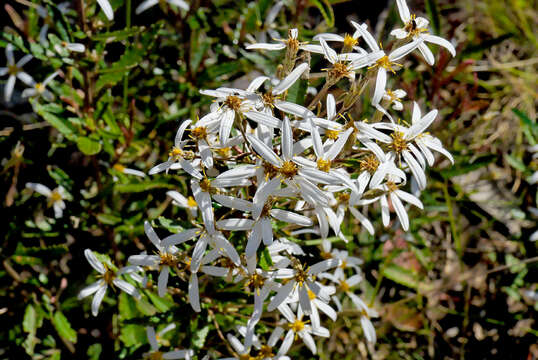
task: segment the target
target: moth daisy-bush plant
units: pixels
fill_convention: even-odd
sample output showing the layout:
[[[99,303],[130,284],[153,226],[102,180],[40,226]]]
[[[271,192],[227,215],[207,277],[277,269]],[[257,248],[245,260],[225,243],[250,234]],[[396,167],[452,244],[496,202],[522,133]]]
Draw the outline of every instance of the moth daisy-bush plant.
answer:
[[[435,165],[435,153],[440,153],[453,163],[453,158],[436,137],[427,131],[440,114],[419,99],[407,102],[405,90],[392,88],[410,56],[421,55],[431,66],[435,61],[427,43],[440,45],[454,55],[455,49],[448,41],[429,34],[427,20],[410,14],[406,2],[398,0],[397,4],[404,27],[391,32],[395,39],[388,48],[383,48],[366,24],[350,23],[356,31],[351,35],[320,33],[308,40],[294,28],[272,42],[251,43],[241,50],[258,53],[279,52],[279,63],[274,71],[250,76],[252,80],[244,88],[226,87],[199,90],[200,95],[213,100],[207,113],[179,122],[171,149],[146,173],[121,165],[119,161],[107,165],[113,172],[145,179],[180,174],[186,189],[169,189],[166,193],[169,202],[181,209],[183,226],[175,228],[175,233],[163,235],[155,223],[142,219],[140,224],[152,245],[123,259],[128,265],[119,269],[98,257],[88,248],[84,253],[91,267],[98,272],[98,279],[79,291],[80,300],[93,295],[90,312],[97,317],[106,295],[115,296],[117,288],[141,303],[149,298],[178,303],[182,311],[214,316],[213,301],[202,288],[212,286],[217,292],[240,291],[243,296],[227,300],[229,304],[245,309],[234,325],[241,337],[229,333],[222,337],[230,354],[216,353],[213,349],[197,354],[188,349],[160,351],[159,335],[177,329],[173,325],[160,332],[148,324],[146,328],[150,351],[145,355],[152,359],[190,358],[194,356],[233,359],[290,359],[294,347],[305,347],[313,354],[317,354],[319,343],[330,336],[329,326],[350,302],[359,313],[365,340],[373,347],[376,341],[375,318],[379,316],[374,303],[361,292],[361,259],[344,249],[332,248],[332,241],[355,241],[345,228],[349,222],[375,237],[384,231],[374,226],[380,217],[382,225],[408,231],[413,222],[412,211],[423,208],[419,193],[427,189],[427,168]],[[44,86],[61,81],[57,71],[38,84],[21,68],[33,58],[27,55],[15,63],[12,45],[6,47],[7,67],[0,69],[0,76],[8,75],[4,97],[10,100],[17,78],[32,87],[22,94],[35,102],[54,100],[54,95]],[[52,191],[40,183],[28,183],[27,187],[47,197],[58,218],[65,209],[63,187]],[[81,55],[93,52],[92,46],[71,42],[55,47],[58,53]],[[114,21],[114,9],[108,0],[98,0],[95,12],[102,10],[108,21]],[[135,13],[139,14],[160,3],[159,1],[140,1]],[[170,5],[189,12],[189,4],[183,1],[164,1]],[[366,104],[364,113],[356,114],[358,103]],[[279,3],[270,14],[273,18],[283,5]],[[307,242],[320,244],[316,252]],[[311,77],[312,71],[323,77]]]
[[[357,31],[351,36],[344,37],[337,34],[320,34],[311,41],[302,41],[297,29],[290,29],[287,38],[270,43],[257,43],[246,46],[249,51],[280,51],[283,57],[276,73],[258,76],[244,89],[227,87],[199,90],[202,95],[213,97],[210,112],[196,120],[182,121],[166,161],[153,167],[148,174],[178,172],[191,179],[188,193],[168,192],[174,203],[185,209],[192,227],[160,240],[149,223],[145,224],[147,235],[159,250],[156,255],[144,254],[131,256],[129,262],[157,278],[157,294],[162,297],[170,293],[170,276],[184,277],[188,273],[188,301],[195,312],[203,311],[206,301],[199,292],[199,280],[203,278],[218,283],[241,284],[253,300],[245,303],[253,309],[248,321],[239,327],[243,340],[228,333],[233,359],[285,359],[293,343],[303,343],[313,354],[317,352],[316,341],[330,335],[324,324],[336,319],[344,304],[341,295],[347,296],[361,314],[360,320],[366,341],[376,343],[374,320],[378,315],[373,305],[354,291],[363,279],[360,269],[361,261],[344,250],[332,249],[327,239],[331,231],[345,241],[353,241],[343,234],[341,227],[345,218],[356,219],[367,232],[374,233],[371,218],[381,215],[383,226],[399,226],[406,231],[412,222],[407,204],[423,209],[419,192],[409,190],[410,181],[416,182],[420,192],[427,187],[426,166],[435,165],[434,151],[454,160],[438,139],[425,131],[438,117],[438,111],[432,108],[424,117],[415,98],[411,119],[390,112],[404,110],[406,91],[390,88],[391,82],[388,76],[397,77],[407,57],[415,53],[423,54],[430,64],[430,51],[424,42],[438,43],[452,50],[447,44],[427,34],[426,21],[410,16],[405,2],[397,1],[406,27],[393,32],[399,41],[390,49],[382,49],[366,24],[351,23]],[[313,100],[306,96],[290,98],[290,89],[300,83],[310,84],[310,71],[324,71],[325,80]],[[322,238],[325,259],[310,258],[308,248],[301,248],[302,241],[313,237]],[[265,316],[279,319],[267,346],[259,343],[264,334],[258,333]],[[372,104],[371,111],[354,121],[349,110],[359,98]],[[315,70],[308,60],[319,56],[321,67]],[[219,151],[228,144],[227,158],[218,157]],[[273,240],[276,238],[291,239],[294,244]],[[271,348],[280,338],[283,342],[279,349]],[[337,96],[336,86],[345,90]],[[397,214],[391,222],[390,212]],[[328,44],[344,44],[333,48]],[[278,244],[278,253],[271,249]]]

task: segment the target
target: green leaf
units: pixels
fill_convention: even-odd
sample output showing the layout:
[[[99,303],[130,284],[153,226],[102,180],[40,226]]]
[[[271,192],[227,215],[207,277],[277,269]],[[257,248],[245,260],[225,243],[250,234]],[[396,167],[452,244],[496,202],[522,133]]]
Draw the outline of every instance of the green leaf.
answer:
[[[419,290],[422,292],[426,292],[432,289],[433,287],[430,283],[422,282],[418,277],[418,275],[410,270],[406,269],[394,264],[390,264],[384,267],[382,271],[384,276],[389,279],[401,285],[411,288]]]
[[[151,291],[147,291],[146,293],[155,307],[161,312],[164,312],[169,310],[175,304],[169,295],[167,295],[164,297],[160,297]]]
[[[91,360],[99,360],[100,355],[102,351],[102,345],[98,343],[96,343],[89,346],[87,351],[88,359]]]
[[[119,296],[118,308],[119,312],[120,319],[122,320],[131,319],[141,315],[137,308],[136,303],[131,296],[123,292],[121,292]]]
[[[121,41],[138,34],[146,30],[146,27],[142,26],[140,27],[136,27],[126,28],[121,30],[115,31],[96,34],[92,36],[92,41],[103,41],[107,43],[118,41]]]
[[[122,326],[121,331],[119,338],[127,347],[133,347],[137,348],[146,343],[147,343],[147,340],[145,328],[142,326],[134,324],[129,324]]]
[[[72,328],[70,323],[66,317],[60,311],[56,311],[53,316],[52,322],[58,333],[61,337],[71,342],[76,343],[77,339],[77,333]]]
[[[207,325],[201,329],[196,331],[192,340],[192,346],[199,349],[203,347],[206,339],[210,329],[211,328]]]
[[[265,270],[269,270],[270,268],[273,264],[271,257],[267,248],[265,247],[264,247],[262,252],[261,253],[259,264],[262,269]]]
[[[99,214],[97,216],[98,221],[104,224],[110,225],[114,225],[122,221],[122,219],[121,217],[110,214],[106,214],[103,213]]]
[[[301,79],[300,79],[294,83],[288,90],[288,92],[286,100],[300,105],[304,105],[304,102],[307,88],[308,84],[307,80]]]
[[[439,35],[440,33],[440,18],[436,0],[426,0],[425,5],[426,11],[427,13],[433,28],[435,34]]]
[[[37,329],[37,314],[32,304],[28,304],[26,308],[23,320],[23,331],[29,333],[33,333],[34,335]]]
[[[51,113],[46,111],[47,108],[37,103],[34,103],[35,112],[40,115],[43,119],[49,123],[68,138],[72,139],[73,135],[75,134],[76,130],[73,126],[68,120],[59,118]]]
[[[310,0],[309,3],[313,6],[318,8],[324,18],[326,22],[328,27],[333,27],[335,23],[334,13],[331,5],[329,1],[327,0]]]
[[[142,192],[154,189],[159,188],[175,189],[177,187],[172,184],[161,182],[141,182],[143,183],[125,184],[116,184],[115,189],[120,193],[133,193]]]
[[[526,167],[522,160],[515,157],[509,154],[505,154],[505,158],[506,160],[513,168],[522,172],[526,171]]]
[[[98,154],[101,150],[102,147],[100,142],[96,140],[92,139],[88,137],[82,137],[82,136],[77,138],[76,142],[78,147],[80,151],[87,155],[94,155]]]
[[[487,155],[480,156],[477,158],[473,159],[472,156],[462,156],[455,159],[455,165],[451,167],[440,172],[441,176],[445,179],[450,179],[455,176],[462,175],[488,165],[496,160],[497,156],[494,154],[489,154]]]

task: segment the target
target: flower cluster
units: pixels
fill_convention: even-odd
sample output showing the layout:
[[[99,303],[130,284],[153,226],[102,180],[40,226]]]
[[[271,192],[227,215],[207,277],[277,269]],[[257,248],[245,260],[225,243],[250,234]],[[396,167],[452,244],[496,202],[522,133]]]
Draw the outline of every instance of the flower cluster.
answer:
[[[155,248],[128,257],[129,265],[119,269],[107,261],[101,260],[90,250],[84,251],[89,263],[99,274],[99,280],[80,291],[80,299],[92,295],[92,315],[97,314],[108,287],[116,287],[138,300],[143,291],[155,289],[160,297],[172,292],[169,280],[172,275],[188,282],[186,297],[194,311],[201,312],[211,299],[199,291],[199,278],[203,276],[234,285],[241,284],[252,299],[252,311],[248,321],[236,329],[242,340],[230,333],[227,337],[236,359],[286,359],[291,346],[300,339],[313,354],[317,353],[315,337],[329,337],[329,330],[323,326],[326,317],[334,321],[349,299],[359,312],[365,338],[375,344],[376,334],[371,319],[378,316],[372,305],[355,293],[363,278],[360,269],[362,261],[346,251],[331,247],[335,239],[349,241],[342,228],[349,218],[373,235],[375,231],[371,218],[380,209],[383,226],[399,226],[406,231],[410,228],[409,207],[424,208],[418,194],[427,187],[426,168],[435,164],[435,151],[452,161],[452,157],[437,138],[426,131],[438,116],[437,109],[424,113],[415,100],[410,121],[402,120],[394,112],[403,111],[404,90],[389,88],[391,80],[404,65],[404,59],[414,53],[421,54],[429,65],[435,62],[427,43],[439,44],[455,55],[455,50],[448,41],[428,33],[428,20],[411,14],[404,0],[398,0],[397,4],[404,27],[391,33],[396,39],[391,49],[383,48],[372,36],[366,24],[353,23],[354,35],[319,34],[310,42],[301,42],[298,29],[289,29],[288,37],[271,43],[256,43],[246,46],[249,50],[282,51],[282,62],[273,75],[255,77],[245,89],[223,87],[199,92],[214,99],[209,112],[200,119],[181,121],[167,160],[149,169],[149,175],[177,171],[189,176],[190,194],[167,192],[174,204],[185,209],[191,227],[161,238],[148,220],[144,224],[145,233]],[[14,63],[12,49],[7,47],[8,67],[0,69],[0,75],[9,74],[6,97],[10,97],[16,78],[36,88],[26,95],[51,97],[45,87],[57,74],[50,75],[42,84],[36,84],[21,68],[30,58]],[[151,351],[150,358],[190,358],[194,353],[188,349],[160,353],[154,328],[147,328]],[[58,218],[65,206],[62,188],[52,191],[40,184],[28,183],[28,187],[48,197]],[[319,56],[325,80],[319,91],[309,79],[311,68],[310,59]],[[269,312],[278,321],[267,340],[258,331],[260,322]],[[359,101],[371,103],[370,120],[352,118],[353,106]],[[321,239],[321,258],[317,259],[304,242],[312,237]],[[97,0],[107,18],[113,19],[113,10],[108,0]],[[116,171],[142,177],[144,173],[118,165],[113,166]],[[309,86],[315,97],[298,96],[297,88]],[[139,13],[159,2],[146,0],[135,11]],[[85,51],[78,44],[65,44],[63,51]],[[166,1],[183,9],[189,9],[185,1]],[[362,95],[371,86],[371,96]]]

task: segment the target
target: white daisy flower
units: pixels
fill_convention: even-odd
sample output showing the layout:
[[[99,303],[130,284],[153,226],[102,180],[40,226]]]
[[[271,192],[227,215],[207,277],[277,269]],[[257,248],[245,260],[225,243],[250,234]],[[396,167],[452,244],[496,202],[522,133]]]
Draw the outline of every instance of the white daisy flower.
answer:
[[[312,335],[323,337],[329,337],[330,335],[328,329],[320,326],[319,328],[315,329],[305,321],[303,319],[304,313],[301,307],[299,307],[296,316],[287,304],[281,304],[278,308],[281,313],[287,320],[289,329],[284,339],[280,348],[279,353],[287,353],[294,340],[297,336],[301,338],[305,344],[314,355],[317,353],[317,348]]]
[[[249,98],[250,94],[246,91],[238,89],[223,88],[219,88],[215,90],[200,90],[200,93],[204,95],[216,97],[216,103],[221,105],[211,107],[211,112],[202,118],[197,125],[203,124],[205,126],[213,123],[219,124],[219,134],[221,146],[226,143],[230,137],[232,128],[237,117],[241,118],[249,111],[255,107],[253,99]]]
[[[440,141],[427,133],[424,132],[436,118],[438,111],[434,109],[422,117],[420,108],[415,101],[412,116],[412,125],[408,127],[395,124],[381,123],[376,124],[367,130],[374,139],[389,145],[391,151],[398,159],[402,158],[409,167],[417,183],[420,190],[424,190],[426,186],[426,176],[424,170],[427,162],[431,167],[435,160],[432,150],[442,153],[454,164],[453,158],[450,153],[444,149]],[[371,131],[373,127],[392,130],[392,134],[389,136],[377,130]],[[367,129],[367,126],[355,123],[363,129]]]
[[[26,88],[28,89],[23,90],[22,95],[23,98],[34,97],[42,97],[48,101],[54,101],[54,95],[50,91],[46,89],[46,86],[60,73],[57,71],[47,77],[42,83],[33,83],[31,88]]]
[[[398,110],[399,111],[403,110],[403,105],[400,99],[401,99],[407,95],[407,94],[403,89],[398,89],[394,91],[389,90],[385,90],[385,92],[383,95],[383,100],[387,101],[388,104],[391,105],[394,110]]]
[[[288,31],[288,38],[284,40],[285,39],[274,39],[277,43],[256,43],[245,46],[247,50],[281,50],[286,49],[292,56],[290,57],[295,57],[295,54],[300,50],[312,52],[321,53],[319,46],[314,45],[310,45],[305,42],[298,42],[298,29],[294,28]]]
[[[290,102],[281,99],[282,95],[309,69],[308,63],[301,63],[274,87],[261,95],[257,95],[257,92],[263,83],[271,78],[263,76],[261,76],[254,79],[248,86],[247,91],[259,97],[255,109],[244,114],[250,119],[271,128],[280,128],[282,124],[280,120],[272,116],[274,107],[286,113],[302,117],[310,117],[315,115],[310,110],[300,105]]]
[[[328,200],[324,192],[318,188],[315,184],[320,183],[330,184],[339,181],[326,173],[319,170],[307,167],[299,167],[293,157],[293,136],[291,126],[289,120],[285,118],[282,125],[281,144],[281,150],[282,156],[280,157],[267,145],[254,136],[247,134],[247,138],[253,148],[263,159],[268,165],[273,167],[274,177],[258,189],[253,199],[257,209],[253,214],[255,218],[258,217],[268,197],[275,194],[282,180],[292,189],[297,192],[307,201],[312,204],[318,202],[327,204]]]
[[[63,186],[60,186],[51,191],[48,187],[42,184],[38,183],[26,183],[26,187],[48,198],[48,207],[52,206],[55,214],[55,218],[61,218],[66,207],[64,200],[66,200],[68,196]]]
[[[250,231],[245,252],[247,258],[254,256],[262,240],[267,247],[273,243],[273,232],[271,222],[271,218],[300,226],[312,226],[313,222],[310,218],[285,210],[272,208],[276,200],[272,197],[268,197],[265,203],[261,205],[261,209],[257,209],[256,204],[241,199],[220,195],[215,195],[213,199],[225,206],[245,212],[251,212],[255,214],[259,214],[255,219],[235,218],[222,219],[217,222],[217,228],[230,231]]]
[[[168,160],[165,162],[157,165],[148,171],[150,176],[164,171],[168,172],[169,169],[174,169],[181,168],[189,174],[197,179],[201,179],[203,178],[202,174],[198,171],[188,159],[192,159],[194,155],[189,152],[183,150],[183,148],[188,141],[187,140],[181,141],[185,130],[190,124],[192,120],[185,120],[180,126],[176,134],[173,147],[169,154]]]
[[[411,42],[400,47],[394,50],[388,55],[381,49],[374,38],[366,29],[363,24],[361,25],[351,21],[352,25],[360,32],[363,38],[372,51],[369,55],[368,62],[364,61],[360,61],[360,65],[367,66],[373,61],[374,64],[369,69],[377,69],[375,90],[372,99],[372,103],[374,106],[379,104],[384,94],[387,80],[387,71],[395,73],[397,67],[401,67],[402,65],[395,62],[406,56],[421,44],[424,40],[420,38],[415,39]]]
[[[143,0],[137,7],[135,11],[137,15],[158,4],[163,1],[159,0]],[[176,6],[181,9],[188,11],[189,7],[188,3],[182,0],[163,0],[167,3],[171,5]]]
[[[416,197],[409,193],[399,189],[399,185],[390,180],[380,186],[377,188],[385,192],[379,198],[381,208],[383,225],[388,227],[390,220],[390,216],[389,214],[390,210],[388,200],[389,197],[393,207],[401,224],[404,231],[409,230],[409,218],[406,209],[402,202],[402,200],[417,207],[423,211],[423,203]]]
[[[181,260],[177,255],[179,250],[173,245],[180,244],[196,237],[199,233],[199,229],[196,228],[187,230],[177,234],[173,234],[161,240],[149,222],[145,220],[144,225],[144,229],[148,238],[158,250],[158,253],[154,255],[143,254],[130,256],[128,260],[130,264],[149,267],[159,270],[158,284],[158,293],[161,298],[166,294],[168,280],[170,271],[170,267],[177,267]]]
[[[24,56],[18,61],[15,63],[13,52],[14,48],[12,44],[7,44],[5,50],[5,54],[7,61],[6,67],[0,67],[0,76],[9,75],[6,83],[4,86],[4,98],[6,102],[9,102],[12,96],[16,80],[17,78],[24,83],[29,86],[33,86],[35,83],[34,79],[27,73],[23,71],[23,66],[27,64],[33,57],[32,55],[28,54]]]
[[[137,271],[139,269],[135,266],[130,266],[122,268],[117,271],[112,270],[106,263],[100,262],[90,249],[87,249],[83,252],[89,264],[100,274],[101,279],[82,289],[78,295],[79,300],[94,294],[91,307],[93,316],[97,316],[99,309],[101,303],[107,290],[108,286],[115,286],[137,299],[139,299],[140,295],[137,289],[131,284],[120,278],[122,275]]]
[[[427,19],[411,14],[405,0],[397,0],[397,5],[400,17],[406,26],[404,28],[396,29],[391,32],[392,35],[399,39],[411,38],[415,40],[420,38],[424,41],[417,46],[422,55],[429,65],[433,65],[435,61],[433,54],[425,43],[428,42],[445,47],[454,57],[456,53],[454,46],[448,41],[440,37],[429,34],[428,26],[429,22]]]
[[[193,350],[174,350],[167,352],[163,352],[159,351],[159,345],[158,340],[167,332],[175,328],[175,324],[171,324],[163,329],[158,334],[153,327],[146,327],[146,332],[149,343],[151,347],[151,352],[144,354],[144,357],[151,359],[164,359],[168,360],[177,359],[190,359],[194,354]]]
[[[297,260],[292,260],[293,268],[280,268],[274,272],[274,277],[280,279],[288,279],[286,283],[279,288],[276,295],[272,299],[268,306],[268,311],[272,311],[285,301],[297,287],[299,295],[299,303],[302,310],[306,315],[310,315],[312,311],[311,308],[311,303],[309,295],[309,291],[318,296],[324,296],[319,285],[315,283],[315,277],[324,272],[340,265],[340,261],[335,259],[329,259],[317,263],[311,266],[307,267]]]
[[[290,358],[285,355],[288,349],[281,349],[275,354],[274,348],[284,332],[284,329],[280,327],[276,327],[272,332],[266,344],[262,344],[258,337],[254,335],[251,341],[251,345],[244,344],[235,336],[231,334],[226,335],[231,347],[237,352],[238,357],[233,357],[221,358],[221,360],[248,360],[252,359],[269,360],[290,360]],[[237,326],[237,331],[246,339],[249,335],[245,326]],[[253,345],[255,350],[251,349]]]

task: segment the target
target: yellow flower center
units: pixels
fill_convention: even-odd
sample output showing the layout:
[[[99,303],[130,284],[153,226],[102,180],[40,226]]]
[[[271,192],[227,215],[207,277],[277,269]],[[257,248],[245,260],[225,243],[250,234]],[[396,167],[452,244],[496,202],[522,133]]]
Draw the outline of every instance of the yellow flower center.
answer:
[[[275,200],[272,196],[269,196],[264,205],[261,212],[260,217],[268,217],[270,216],[270,212],[273,207]]]
[[[342,280],[340,283],[340,289],[345,292],[348,291],[349,291],[350,287],[345,280]]]
[[[20,72],[21,69],[19,68],[15,65],[9,65],[8,68],[8,74],[11,75],[15,75],[19,72]]]
[[[215,148],[213,149],[216,153],[222,157],[229,157],[231,153],[231,148],[229,147],[225,147],[223,148]]]
[[[340,193],[338,197],[338,201],[341,203],[346,203],[348,202],[350,198],[350,194],[348,193]]]
[[[387,54],[376,61],[376,64],[368,68],[373,68],[378,67],[376,66],[382,67],[389,71],[390,71],[395,74],[395,70],[394,67],[396,66],[401,67],[402,65],[395,62],[391,62],[388,57]]]
[[[174,148],[169,152],[169,157],[174,158],[172,159],[178,160],[183,155],[183,151],[180,149],[176,147],[172,147]]]
[[[233,95],[229,95],[224,102],[224,106],[225,105],[230,109],[235,111],[239,111],[242,103],[242,100],[238,97]]]
[[[123,173],[125,169],[125,166],[122,165],[118,163],[117,163],[113,165],[113,168],[118,171]]]
[[[302,321],[298,319],[292,323],[288,325],[290,329],[297,333],[303,330],[305,326],[305,322]]]
[[[163,353],[158,351],[152,353],[148,356],[148,360],[162,360],[163,358]]]
[[[297,283],[301,286],[303,285],[303,283],[307,280],[308,276],[307,272],[304,269],[303,271],[302,267],[296,270],[295,279]]]
[[[418,28],[417,26],[416,19],[416,15],[412,13],[410,21],[405,25],[404,30],[408,33],[407,37],[413,37],[422,33],[427,32],[428,32],[428,29],[424,28]]]
[[[270,92],[267,92],[262,95],[262,99],[263,103],[267,106],[272,107],[274,106],[274,101],[278,98]]]
[[[196,202],[192,196],[189,196],[187,200],[187,206],[192,208],[193,207],[197,207],[197,203]]]
[[[259,351],[259,355],[260,359],[271,358],[272,358],[275,356],[273,352],[272,351],[272,347],[268,345],[262,345]]]
[[[172,254],[166,253],[161,253],[159,254],[160,258],[160,265],[165,266],[175,267],[178,263],[178,261],[176,257]]]
[[[309,289],[307,292],[310,300],[312,300],[316,299],[316,294]]]
[[[62,197],[60,193],[56,190],[53,190],[50,196],[50,200],[52,203],[63,200],[62,199]]]
[[[405,150],[407,150],[407,143],[402,132],[396,131],[395,132],[391,134],[392,140],[392,144],[391,142],[390,146],[395,152],[400,153]]]
[[[345,34],[343,43],[345,48],[351,48],[357,44],[358,42],[358,40],[354,38],[350,35],[349,34]]]
[[[340,79],[345,76],[348,76],[350,73],[348,66],[348,65],[342,62],[336,62],[333,66],[332,68],[328,69],[328,76],[332,81],[336,81]]]
[[[280,174],[286,178],[292,178],[297,175],[298,171],[297,167],[293,162],[288,160],[284,162],[282,166],[279,170]]]
[[[391,181],[387,181],[386,184],[387,188],[388,186],[389,192],[392,192],[398,190],[398,186],[393,182]]]
[[[112,283],[114,279],[116,276],[115,272],[110,269],[105,265],[106,270],[104,274],[103,276],[102,274],[103,279],[107,285],[112,285]]]
[[[317,165],[318,169],[324,172],[329,172],[331,165],[331,160],[325,160],[320,158],[320,159],[317,160]]]
[[[259,274],[257,272],[249,277],[247,282],[245,286],[254,289],[258,290],[262,288],[264,284],[265,279]]]
[[[40,93],[42,93],[45,89],[44,85],[41,83],[36,83],[35,85],[35,89]]]
[[[200,186],[202,190],[202,191],[206,192],[210,192],[211,188],[211,181],[206,177],[200,182]]]
[[[207,128],[203,126],[201,126],[194,128],[192,131],[192,136],[197,139],[201,140],[206,138],[207,134]]]
[[[339,131],[337,130],[326,130],[325,132],[325,136],[330,139],[335,140],[337,140],[339,135]]]
[[[379,161],[375,155],[370,155],[365,158],[359,161],[360,170],[363,171],[367,171],[372,174],[376,171],[379,165]]]

